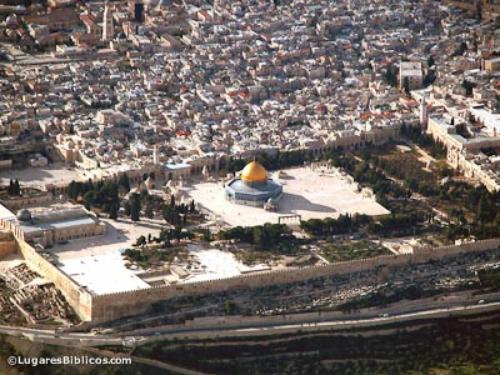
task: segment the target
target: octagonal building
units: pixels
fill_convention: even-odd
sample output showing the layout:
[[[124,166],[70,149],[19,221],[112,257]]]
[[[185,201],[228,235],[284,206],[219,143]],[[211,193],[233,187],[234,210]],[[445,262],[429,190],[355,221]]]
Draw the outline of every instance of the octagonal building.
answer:
[[[270,178],[265,168],[259,162],[253,161],[244,167],[240,174],[240,176],[228,182],[225,187],[225,194],[226,198],[234,203],[238,204],[263,207],[270,202],[276,202],[281,196],[283,192],[282,185]]]

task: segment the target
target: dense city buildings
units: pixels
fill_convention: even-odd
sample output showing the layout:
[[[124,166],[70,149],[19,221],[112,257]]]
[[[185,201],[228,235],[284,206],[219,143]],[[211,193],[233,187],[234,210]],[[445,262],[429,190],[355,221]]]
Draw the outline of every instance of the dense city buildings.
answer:
[[[455,292],[461,302],[468,285],[495,303],[497,290],[484,290],[479,272],[497,273],[500,221],[500,1],[491,0],[458,1],[336,0],[135,0],[99,1],[49,0],[44,2],[0,0],[0,323],[55,324],[67,330],[80,323],[83,330],[115,323],[125,331],[157,324],[193,324],[213,315],[224,313],[240,325],[256,316],[264,318],[294,313],[342,314],[345,319],[354,317],[358,306],[368,317],[385,302],[405,305],[409,293],[416,300]],[[426,304],[445,309],[449,299],[437,297]],[[392,288],[394,300],[378,293]]]

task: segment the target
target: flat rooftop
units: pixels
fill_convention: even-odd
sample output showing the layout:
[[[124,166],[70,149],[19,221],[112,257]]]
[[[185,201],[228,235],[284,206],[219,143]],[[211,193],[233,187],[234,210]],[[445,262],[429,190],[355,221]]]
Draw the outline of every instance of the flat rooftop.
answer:
[[[99,295],[104,294],[143,289],[150,288],[148,284],[140,278],[132,271],[126,268],[121,254],[123,250],[117,250],[119,249],[102,254],[90,255],[67,259],[62,260],[59,268],[75,280],[78,284]]]

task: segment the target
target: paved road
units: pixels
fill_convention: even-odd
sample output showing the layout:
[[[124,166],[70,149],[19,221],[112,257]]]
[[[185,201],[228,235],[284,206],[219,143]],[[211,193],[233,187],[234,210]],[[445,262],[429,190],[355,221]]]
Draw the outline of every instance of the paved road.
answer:
[[[115,334],[108,334],[96,335],[89,333],[59,332],[52,330],[44,330],[21,327],[0,326],[0,333],[16,336],[21,336],[33,341],[49,343],[56,345],[99,347],[107,345],[120,346],[124,345],[133,346],[160,340],[178,338],[196,338],[242,336],[269,335],[302,331],[331,330],[384,325],[392,323],[403,322],[427,318],[436,318],[500,310],[500,293],[494,293],[471,296],[469,292],[446,299],[410,301],[404,305],[406,311],[402,311],[400,303],[385,309],[372,309],[369,317],[366,313],[344,314],[340,320],[337,313],[336,319],[331,319],[327,313],[321,315],[307,314],[292,315],[282,321],[276,321],[276,317],[270,318],[253,318],[252,320],[229,324],[164,326]],[[488,302],[478,304],[479,299],[485,299]]]
[[[328,331],[367,327],[372,327],[423,319],[440,318],[500,310],[500,301],[486,304],[467,306],[461,306],[429,310],[391,316],[376,317],[368,319],[324,321],[282,324],[252,326],[227,328],[222,327],[210,328],[195,328],[162,333],[158,335],[143,338],[141,344],[169,339],[197,339],[219,337],[254,336],[262,336],[289,333],[321,331]]]
[[[230,323],[230,318],[218,325],[215,320],[203,326],[198,322],[192,322],[192,324],[180,325],[166,325],[128,331],[126,335],[148,337],[148,336],[179,332],[188,332],[193,329],[210,328],[208,329],[225,328],[239,328],[265,326],[271,326],[277,324],[285,325],[291,323],[309,323],[329,321],[341,322],[342,321],[352,321],[369,320],[385,314],[392,317],[400,315],[445,308],[470,306],[469,305],[477,304],[481,299],[488,302],[500,302],[500,292],[474,295],[473,296],[471,291],[464,291],[448,296],[441,296],[438,298],[428,298],[417,300],[402,301],[382,308],[369,308],[347,314],[339,311],[330,312],[294,314],[278,316],[264,317],[241,317],[242,320],[247,322]]]

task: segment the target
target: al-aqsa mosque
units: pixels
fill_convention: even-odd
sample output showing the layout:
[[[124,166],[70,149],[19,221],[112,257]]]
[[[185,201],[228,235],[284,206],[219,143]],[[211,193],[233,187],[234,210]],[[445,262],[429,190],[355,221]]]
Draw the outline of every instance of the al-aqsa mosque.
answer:
[[[227,199],[237,204],[260,207],[264,207],[269,204],[276,205],[283,192],[282,185],[270,178],[265,168],[259,162],[253,161],[245,166],[238,177],[233,179],[226,184],[225,189],[225,195]]]

